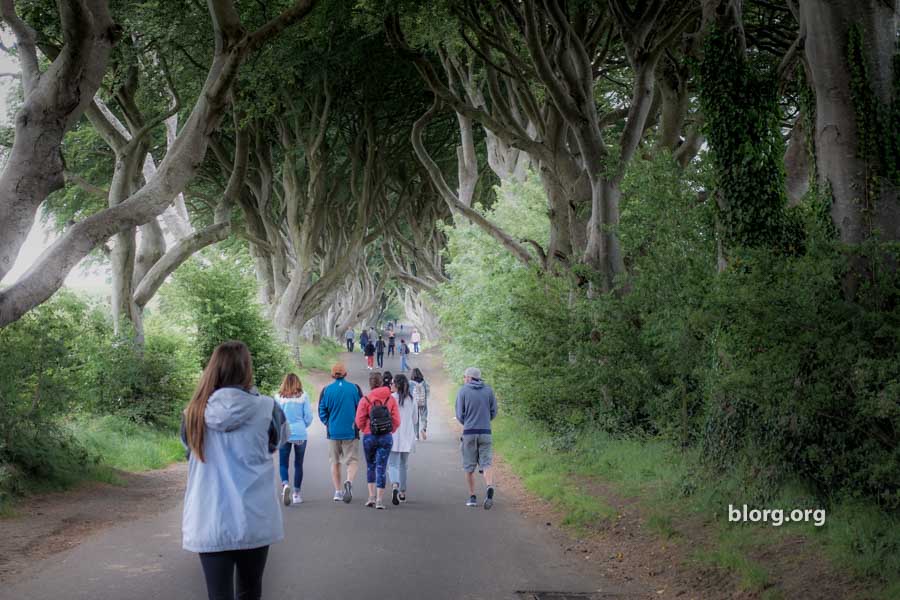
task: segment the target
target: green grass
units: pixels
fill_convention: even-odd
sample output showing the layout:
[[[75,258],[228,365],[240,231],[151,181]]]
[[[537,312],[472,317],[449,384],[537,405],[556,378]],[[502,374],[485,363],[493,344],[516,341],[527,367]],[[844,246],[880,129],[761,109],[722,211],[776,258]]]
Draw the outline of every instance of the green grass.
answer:
[[[331,366],[337,361],[339,354],[345,349],[335,341],[330,339],[323,339],[320,344],[301,344],[300,353],[302,364],[304,369],[320,370],[330,370]]]
[[[615,494],[638,498],[650,530],[675,543],[697,544],[675,528],[687,518],[710,527],[706,545],[693,551],[695,560],[724,568],[737,575],[743,588],[773,600],[781,597],[764,565],[751,557],[760,550],[775,544],[788,535],[801,535],[812,541],[836,565],[870,581],[879,598],[900,598],[900,520],[872,506],[836,500],[824,506],[808,488],[796,483],[785,484],[776,495],[760,501],[747,484],[751,478],[738,464],[728,474],[711,474],[702,467],[696,451],[683,451],[661,439],[615,438],[601,432],[580,433],[565,444],[538,423],[503,413],[492,423],[495,447],[531,492],[565,512],[563,524],[580,534],[600,521],[615,517],[615,510],[598,497],[587,494],[579,482],[592,479],[611,486]],[[761,523],[750,524],[730,523],[727,519],[728,504],[777,508],[826,508],[826,524],[819,528],[810,523],[787,523],[779,527]]]
[[[176,431],[164,431],[148,426],[140,425],[117,416],[79,417],[66,424],[75,438],[90,452],[98,457],[102,465],[125,471],[143,471],[162,468],[174,462],[184,460],[185,453]]]

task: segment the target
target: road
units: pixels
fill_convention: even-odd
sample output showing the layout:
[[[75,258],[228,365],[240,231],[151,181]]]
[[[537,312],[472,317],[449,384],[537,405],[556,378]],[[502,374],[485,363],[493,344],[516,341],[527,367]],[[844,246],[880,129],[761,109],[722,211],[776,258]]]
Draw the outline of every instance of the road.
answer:
[[[546,530],[526,519],[506,502],[501,487],[492,511],[464,506],[467,495],[458,457],[458,436],[447,400],[451,388],[440,367],[440,355],[433,350],[411,358],[412,366],[419,366],[431,380],[434,397],[430,404],[429,440],[419,444],[410,461],[409,503],[381,511],[365,508],[365,468],[361,468],[354,483],[353,504],[333,503],[323,426],[315,420],[305,461],[304,504],[284,508],[286,540],[271,548],[264,581],[265,598],[343,599],[349,598],[506,599],[530,597],[517,592],[533,590],[589,594],[596,598],[633,598],[616,585],[587,571],[587,567],[570,558]],[[154,515],[115,526],[90,536],[74,549],[44,559],[30,570],[28,578],[0,589],[2,599],[198,599],[207,597],[198,558],[181,549],[181,503]],[[366,389],[367,374],[361,354],[343,355],[350,372],[348,378]],[[385,367],[396,373],[400,362],[396,357],[387,359]]]

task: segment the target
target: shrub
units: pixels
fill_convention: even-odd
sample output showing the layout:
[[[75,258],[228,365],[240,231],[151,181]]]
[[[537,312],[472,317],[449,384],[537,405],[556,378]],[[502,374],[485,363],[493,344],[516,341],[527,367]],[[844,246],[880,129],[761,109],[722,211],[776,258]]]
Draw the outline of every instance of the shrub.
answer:
[[[284,374],[293,368],[289,350],[279,339],[270,321],[264,316],[262,308],[256,300],[256,283],[254,277],[231,262],[211,254],[208,258],[198,257],[182,266],[174,275],[172,285],[165,287],[162,296],[163,310],[170,319],[183,325],[193,332],[196,350],[204,365],[217,345],[228,340],[239,340],[247,344],[253,357],[256,385],[265,393],[277,388]]]
[[[544,422],[565,445],[580,431],[602,430],[618,435],[656,436],[699,449],[708,468],[722,473],[739,470],[759,499],[771,497],[785,481],[802,480],[822,497],[844,496],[874,501],[889,511],[900,507],[900,275],[872,259],[872,276],[852,301],[846,299],[841,285],[848,273],[849,257],[820,225],[820,202],[814,197],[793,214],[806,218],[803,254],[787,255],[777,250],[738,248],[724,273],[717,273],[712,208],[696,194],[708,177],[702,172],[681,172],[667,156],[634,162],[623,184],[620,234],[629,271],[628,292],[590,297],[564,277],[541,275],[519,264],[494,241],[470,224],[447,228],[451,280],[438,291],[439,315],[449,343],[446,355],[454,372],[473,362],[480,366],[503,400],[503,408]],[[518,237],[537,238],[549,229],[541,190],[532,182],[501,188],[489,217]],[[862,251],[896,265],[896,247],[874,244]]]

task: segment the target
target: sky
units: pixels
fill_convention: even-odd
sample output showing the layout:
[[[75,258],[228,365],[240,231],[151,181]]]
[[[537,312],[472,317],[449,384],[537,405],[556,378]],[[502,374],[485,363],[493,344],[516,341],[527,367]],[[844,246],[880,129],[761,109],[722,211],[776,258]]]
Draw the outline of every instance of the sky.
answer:
[[[3,286],[11,285],[36,262],[41,253],[56,239],[57,234],[42,224],[39,211],[34,224],[22,248],[12,269],[2,281]],[[66,280],[65,285],[70,288],[96,294],[103,294],[109,291],[110,287],[109,281],[110,275],[107,268],[93,268],[88,271],[79,266],[75,267]],[[9,94],[19,85],[18,81],[5,77],[0,79],[0,122],[5,126],[11,125],[9,114]],[[6,53],[0,50],[0,73],[20,72],[18,62]],[[0,38],[7,47],[13,44],[13,37],[7,31],[0,31]]]

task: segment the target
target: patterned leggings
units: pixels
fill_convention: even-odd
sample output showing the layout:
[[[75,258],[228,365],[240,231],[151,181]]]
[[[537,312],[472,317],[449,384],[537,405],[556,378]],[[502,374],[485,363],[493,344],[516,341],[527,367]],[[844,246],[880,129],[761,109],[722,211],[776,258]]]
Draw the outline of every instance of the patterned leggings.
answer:
[[[365,434],[363,441],[363,445],[367,466],[367,483],[375,483],[377,488],[384,489],[386,486],[386,469],[393,442],[392,434],[387,434],[379,435]]]

